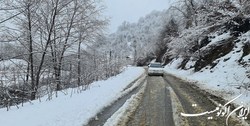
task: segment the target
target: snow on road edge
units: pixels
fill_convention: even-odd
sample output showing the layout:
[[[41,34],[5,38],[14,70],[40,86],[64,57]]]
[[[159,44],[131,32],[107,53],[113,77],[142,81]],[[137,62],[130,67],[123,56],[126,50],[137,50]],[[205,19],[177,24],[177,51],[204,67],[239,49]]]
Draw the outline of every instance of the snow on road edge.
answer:
[[[46,101],[47,96],[41,98],[42,103],[37,100],[31,102],[34,104],[26,103],[25,102],[24,106],[19,109],[12,107],[10,111],[7,112],[5,108],[0,109],[0,119],[1,125],[6,126],[79,126],[86,125],[89,119],[93,117],[105,107],[109,105],[118,98],[122,96],[124,91],[129,84],[143,75],[145,72],[144,68],[134,67],[129,67],[120,74],[107,80],[95,82],[91,84],[89,90],[83,91],[82,93],[74,94],[71,96],[69,95],[72,90],[77,90],[79,89],[68,89],[63,92],[58,92],[58,98],[54,98],[50,101]],[[67,95],[65,95],[65,91]]]
[[[173,118],[175,125],[176,126],[189,126],[187,119],[180,115],[181,112],[184,112],[184,110],[181,103],[178,98],[177,96],[171,87],[165,87],[169,90],[171,99],[172,107],[173,114]]]
[[[120,98],[124,96],[129,93],[137,87],[142,83],[143,83],[143,82],[146,78],[146,74],[144,74],[140,76],[139,79],[134,82],[132,86],[126,89],[122,92],[121,93],[121,94],[119,98]]]
[[[134,113],[138,106],[140,102],[141,101],[146,88],[147,81],[145,81],[138,93],[135,94],[131,96],[131,98],[126,101],[123,106],[110,117],[104,125],[105,126],[125,126],[128,121],[130,116]]]

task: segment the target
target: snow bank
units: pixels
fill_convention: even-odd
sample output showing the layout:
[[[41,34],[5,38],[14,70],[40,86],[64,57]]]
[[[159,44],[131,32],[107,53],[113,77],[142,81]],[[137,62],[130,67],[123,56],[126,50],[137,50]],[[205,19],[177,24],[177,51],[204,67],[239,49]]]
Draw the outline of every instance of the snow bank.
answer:
[[[137,67],[128,67],[120,74],[116,76],[104,81],[100,81],[92,83],[89,89],[78,94],[68,95],[64,94],[69,94],[73,91],[78,89],[69,89],[62,92],[58,92],[58,98],[54,98],[50,101],[46,101],[47,97],[40,98],[42,102],[39,102],[39,99],[32,102],[33,104],[28,103],[24,104],[24,106],[19,109],[12,107],[10,111],[6,111],[6,109],[0,109],[0,121],[2,126],[78,126],[85,125],[91,117],[93,117],[99,112],[103,109],[103,107],[107,106],[122,95],[125,88],[132,82],[139,77],[144,74],[144,69]]]
[[[131,98],[127,100],[121,108],[117,111],[108,119],[104,125],[105,126],[125,126],[131,116],[136,110],[139,105],[140,101],[141,101],[146,88],[146,84],[147,82],[145,81],[142,87],[139,91],[139,92],[131,96]]]
[[[194,70],[193,69],[187,70],[176,69],[178,65],[182,60],[179,59],[172,62],[172,64],[169,64],[164,67],[165,71],[178,77],[188,81],[197,82],[197,86],[208,91],[209,92],[214,94],[215,95],[222,97],[227,100],[230,100],[234,98],[242,93],[245,94],[235,101],[236,104],[242,104],[246,106],[250,106],[250,100],[248,96],[249,91],[248,91],[243,88],[237,89],[241,85],[245,85],[243,84],[249,82],[249,80],[247,77],[246,72],[247,70],[241,66],[236,62],[235,61],[237,56],[240,52],[238,54],[232,52],[227,55],[219,59],[218,58],[218,63],[215,68],[210,69],[210,67],[207,67],[198,72],[193,72]],[[223,59],[229,57],[231,58],[228,61],[224,62]]]
[[[244,94],[234,102],[237,104],[242,104],[246,106],[250,106],[250,98],[248,97],[249,93],[246,86],[249,85],[250,80],[247,76],[247,72],[250,71],[249,67],[244,67],[244,65],[238,63],[242,56],[244,43],[249,42],[250,31],[242,35],[239,39],[240,41],[235,43],[235,45],[232,51],[226,55],[222,57],[215,60],[217,64],[215,67],[207,66],[198,72],[194,72],[194,69],[185,70],[177,69],[183,60],[182,58],[175,59],[170,63],[165,66],[165,70],[166,72],[177,76],[185,80],[193,81],[198,82],[197,84],[200,88],[204,89],[213,94],[222,97],[227,100],[230,100],[241,94]],[[222,40],[226,39],[230,37],[230,33],[225,33],[217,36],[215,36],[207,46],[214,44],[218,44]],[[190,66],[194,66],[195,62],[190,60],[187,64],[185,68],[190,68]],[[249,63],[250,55],[246,55],[242,60]]]

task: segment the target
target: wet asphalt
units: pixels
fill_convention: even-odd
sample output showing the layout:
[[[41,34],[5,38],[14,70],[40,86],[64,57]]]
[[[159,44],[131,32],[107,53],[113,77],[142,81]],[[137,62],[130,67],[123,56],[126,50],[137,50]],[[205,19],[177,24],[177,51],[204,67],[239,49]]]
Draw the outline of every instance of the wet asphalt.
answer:
[[[171,100],[170,93],[167,87],[170,86],[165,83],[164,79],[160,76],[149,76],[147,79],[147,85],[143,100],[142,101],[135,113],[133,117],[132,116],[130,120],[127,125],[128,126],[174,126],[173,116]]]
[[[196,85],[192,83],[186,82],[175,77],[170,75],[164,75],[164,77],[158,76],[147,76],[147,82],[146,89],[140,104],[139,105],[136,110],[129,119],[126,126],[175,126],[173,115],[171,99],[169,88],[170,87],[172,88],[179,100],[182,107],[183,113],[199,113],[211,110],[214,110],[217,106],[214,101],[223,104],[227,102],[220,98],[210,94],[204,90],[199,89]],[[106,108],[102,112],[98,114],[98,120],[93,119],[87,126],[102,126],[111,115],[120,108],[131,95],[137,93],[141,87],[140,86],[134,90],[130,93],[122,98],[118,99],[114,104]],[[185,117],[187,121],[183,126],[226,126],[225,122],[225,117],[214,117],[211,121],[207,118],[215,115],[205,115],[207,116],[193,117]],[[237,119],[230,118],[229,122],[230,126],[244,126]],[[194,108],[193,104],[197,104]],[[173,113],[176,114],[181,114],[179,113]]]

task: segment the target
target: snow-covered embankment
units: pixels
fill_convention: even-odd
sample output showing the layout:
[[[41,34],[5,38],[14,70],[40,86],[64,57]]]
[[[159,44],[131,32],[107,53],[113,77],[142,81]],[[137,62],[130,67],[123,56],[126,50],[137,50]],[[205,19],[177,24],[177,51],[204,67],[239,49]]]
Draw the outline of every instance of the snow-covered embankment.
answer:
[[[124,95],[124,89],[131,83],[135,80],[143,75],[145,71],[144,68],[136,67],[128,67],[120,74],[116,76],[104,81],[100,81],[92,83],[89,89],[80,93],[76,93],[71,96],[70,93],[76,89],[68,89],[63,92],[58,92],[58,98],[54,98],[50,101],[46,101],[47,96],[41,98],[42,103],[37,100],[31,102],[34,104],[26,103],[23,105],[25,106],[18,109],[15,107],[11,107],[10,111],[6,111],[6,109],[0,109],[0,121],[1,125],[6,126],[80,126],[86,124],[91,117],[95,116],[99,112],[106,106],[110,105],[114,101],[123,95]]]

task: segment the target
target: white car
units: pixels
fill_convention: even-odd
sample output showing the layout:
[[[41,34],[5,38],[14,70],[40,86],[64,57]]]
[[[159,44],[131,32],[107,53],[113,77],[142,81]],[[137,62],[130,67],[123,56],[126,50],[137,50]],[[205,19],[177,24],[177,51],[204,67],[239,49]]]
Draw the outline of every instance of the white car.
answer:
[[[153,75],[158,76],[163,76],[164,74],[163,69],[163,65],[162,67],[161,63],[156,62],[154,63],[150,63],[148,66],[148,75],[151,76],[155,76]]]

